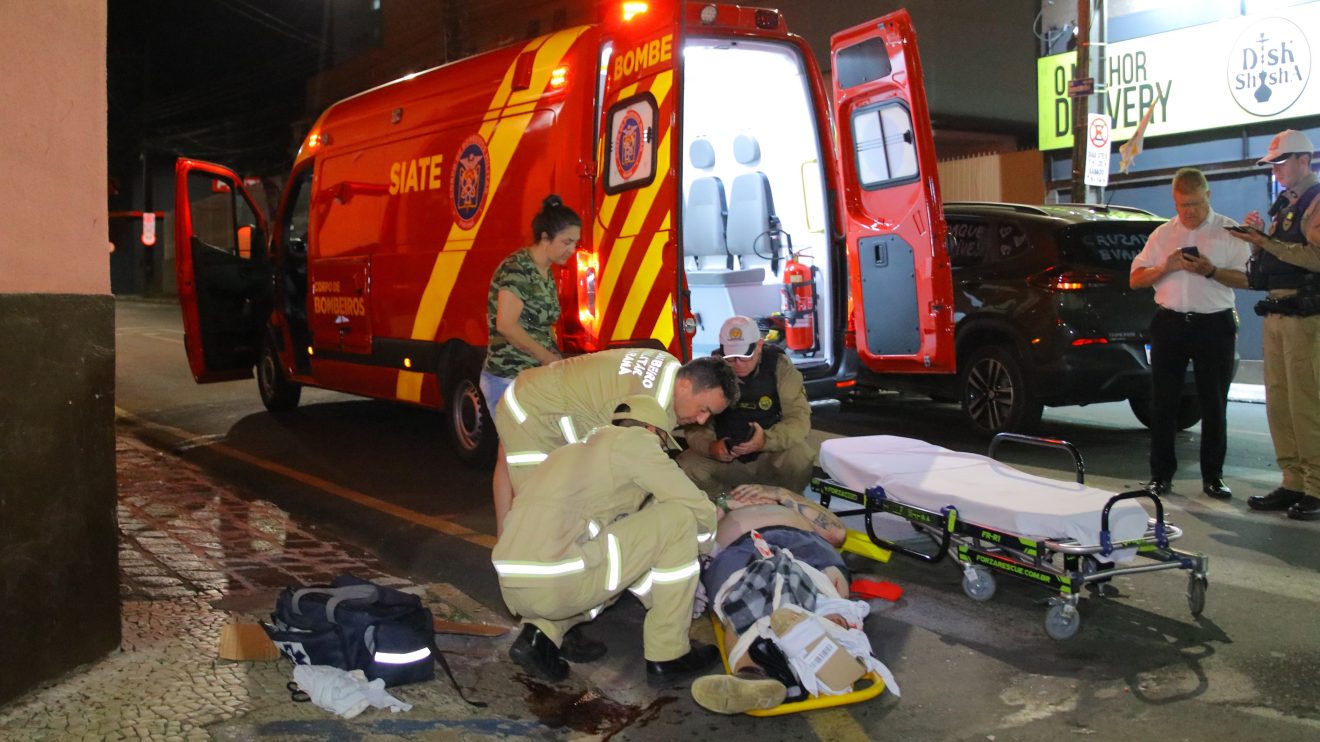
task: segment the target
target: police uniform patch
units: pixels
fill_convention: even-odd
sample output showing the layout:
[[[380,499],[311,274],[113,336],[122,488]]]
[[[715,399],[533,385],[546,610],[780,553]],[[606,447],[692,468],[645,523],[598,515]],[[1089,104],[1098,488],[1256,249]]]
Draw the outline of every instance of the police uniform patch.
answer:
[[[769,410],[773,404],[773,400],[768,396],[763,395],[759,398],[758,403],[758,407],[762,410]]]
[[[452,207],[456,223],[463,230],[471,229],[477,222],[483,209],[489,185],[489,155],[486,142],[480,135],[473,135],[465,140],[459,149],[455,162],[451,184]]]
[[[625,114],[619,124],[616,135],[614,148],[616,168],[623,179],[629,179],[636,173],[641,160],[643,129],[643,122],[641,116],[635,111],[629,110]]]

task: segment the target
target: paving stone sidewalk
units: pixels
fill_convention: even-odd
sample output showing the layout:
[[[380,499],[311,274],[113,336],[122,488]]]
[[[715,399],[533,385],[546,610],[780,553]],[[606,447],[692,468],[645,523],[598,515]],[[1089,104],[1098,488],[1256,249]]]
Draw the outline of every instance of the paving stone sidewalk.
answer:
[[[0,740],[190,740],[270,738],[299,739],[391,739],[425,737],[447,730],[465,738],[542,736],[548,729],[538,723],[473,714],[444,679],[392,689],[395,695],[415,708],[392,719],[388,711],[370,710],[349,723],[307,703],[293,704],[285,687],[293,667],[287,662],[230,662],[216,659],[220,632],[228,620],[261,618],[270,612],[277,592],[287,585],[324,583],[342,571],[420,593],[438,616],[458,620],[501,620],[447,585],[415,585],[393,574],[372,554],[315,534],[269,502],[246,500],[184,461],[122,433],[116,438],[123,641],[118,651],[0,709]],[[454,639],[447,647],[450,663],[466,685],[478,683],[507,641]]]

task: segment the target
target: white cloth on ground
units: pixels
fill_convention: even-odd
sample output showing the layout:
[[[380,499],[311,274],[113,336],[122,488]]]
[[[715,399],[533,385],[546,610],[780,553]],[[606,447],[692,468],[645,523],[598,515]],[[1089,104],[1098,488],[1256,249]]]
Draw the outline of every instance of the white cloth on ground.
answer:
[[[369,707],[388,708],[391,712],[408,711],[412,706],[387,693],[382,678],[368,681],[361,670],[346,671],[329,665],[295,665],[293,674],[294,680],[300,689],[307,693],[313,704],[347,719],[353,718]]]

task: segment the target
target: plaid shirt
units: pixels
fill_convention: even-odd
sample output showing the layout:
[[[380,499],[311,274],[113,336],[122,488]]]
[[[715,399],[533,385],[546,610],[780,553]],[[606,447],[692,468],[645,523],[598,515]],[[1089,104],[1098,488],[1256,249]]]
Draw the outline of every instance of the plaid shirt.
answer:
[[[812,579],[798,564],[789,550],[770,545],[771,557],[753,560],[737,583],[731,588],[721,604],[723,611],[738,633],[743,633],[759,619],[770,614],[778,605],[795,604],[808,611],[814,611],[816,602],[816,589]],[[781,586],[779,601],[775,601],[776,586]]]

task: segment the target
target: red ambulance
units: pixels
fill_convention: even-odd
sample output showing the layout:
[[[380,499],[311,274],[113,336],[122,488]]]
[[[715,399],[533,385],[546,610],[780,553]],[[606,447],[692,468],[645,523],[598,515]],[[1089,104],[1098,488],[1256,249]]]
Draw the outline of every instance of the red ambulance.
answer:
[[[255,376],[263,403],[274,412],[295,406],[305,385],[443,410],[457,451],[466,462],[490,461],[496,439],[476,386],[486,347],[488,280],[504,256],[531,243],[530,219],[547,193],[560,194],[585,220],[581,250],[557,277],[563,311],[557,334],[569,354],[637,344],[661,347],[684,360],[714,350],[722,321],[734,314],[751,315],[772,329],[802,371],[812,397],[830,396],[852,385],[859,363],[887,373],[949,373],[954,367],[952,293],[932,134],[913,28],[904,10],[834,35],[832,103],[808,45],[789,31],[777,10],[673,1],[623,4],[598,24],[571,28],[422,72],[343,100],[325,111],[303,142],[276,212],[268,223],[234,171],[186,158],[176,164],[176,260],[188,359],[199,384]]]

